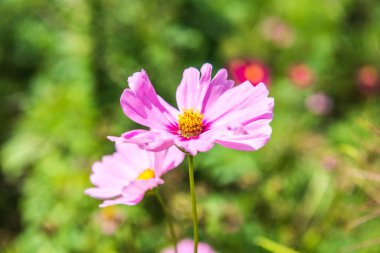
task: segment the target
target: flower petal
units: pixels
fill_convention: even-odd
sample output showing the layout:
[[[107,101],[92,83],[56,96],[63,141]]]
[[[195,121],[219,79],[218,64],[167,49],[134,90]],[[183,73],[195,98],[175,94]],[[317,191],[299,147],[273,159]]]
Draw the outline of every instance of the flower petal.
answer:
[[[183,77],[180,84],[177,89],[176,94],[177,103],[178,107],[180,110],[192,108],[197,110],[201,109],[196,106],[196,100],[199,95],[200,87],[199,81],[199,77],[200,73],[199,72],[196,68],[191,67],[187,69],[183,72]]]
[[[125,133],[120,137],[109,136],[108,138],[112,141],[116,143],[131,143],[136,144],[141,149],[156,152],[164,150],[174,145],[173,139],[173,135],[169,133],[161,131],[147,130],[137,129],[139,130],[133,130]]]
[[[219,70],[213,79],[211,81],[212,66],[207,63],[202,66],[201,71],[201,77],[199,77],[199,71],[194,68],[189,68],[184,71],[183,78],[178,88],[176,93],[177,103],[181,112],[184,109],[192,109],[200,111],[202,113],[214,103],[220,95],[224,93],[227,90],[233,87],[233,81],[227,79],[227,71],[224,69]]]
[[[85,190],[85,194],[86,194],[94,198],[101,199],[113,198],[114,197],[119,196],[122,189],[118,188],[90,188]]]
[[[222,94],[209,110],[205,112],[205,119],[208,124],[215,125],[215,121],[216,122],[225,118],[224,121],[231,122],[236,119],[237,112],[242,110],[249,113],[249,110],[252,110],[260,104],[264,111],[273,111],[273,99],[268,97],[269,93],[265,85],[261,83],[255,87],[251,83],[247,81],[231,89]]]
[[[125,89],[122,95],[120,100],[122,108],[125,114],[130,118],[136,122],[142,125],[158,129],[165,129],[170,123],[176,121],[171,114],[160,102],[158,96],[155,91],[145,71],[143,69],[141,72],[137,72],[132,76],[128,78],[130,89]]]
[[[150,190],[156,187],[160,184],[161,184],[165,183],[161,179],[157,178],[152,178],[154,179],[142,180],[137,180],[133,181],[127,186],[123,189],[122,195],[123,199],[127,202],[127,205],[134,205],[140,202],[144,195],[146,191]]]
[[[194,156],[199,152],[205,152],[212,148],[214,146],[214,142],[215,136],[219,136],[220,134],[219,135],[220,130],[218,129],[213,129],[203,133],[196,138],[194,139],[184,139],[183,137],[179,136],[175,139],[174,138],[175,145],[179,147],[185,151],[193,156]]]
[[[106,200],[98,207],[105,207],[113,205],[121,204],[128,205],[134,205],[140,202],[144,196],[145,195],[141,195],[139,199],[136,199],[132,202],[129,201],[129,200],[122,197],[121,197],[114,199],[110,200]]]
[[[252,151],[257,150],[264,146],[269,140],[272,132],[272,130],[269,124],[271,122],[271,118],[267,119],[263,119],[255,121],[245,126],[234,127],[230,127],[224,136],[216,138],[215,142],[219,144],[228,148],[239,150],[248,151]]]
[[[157,178],[158,177],[175,168],[183,161],[185,154],[176,147],[174,146],[159,152],[155,152],[154,155],[154,167]]]
[[[232,80],[227,80],[227,76],[228,76],[226,69],[222,69],[217,72],[215,76],[205,89],[206,90],[201,100],[202,106],[201,113],[205,113],[208,109],[212,107],[212,106],[222,94],[233,87],[234,83]],[[204,85],[206,86],[206,82]]]
[[[132,166],[124,161],[118,154],[117,152],[112,155],[108,156],[104,156],[101,162],[96,162],[92,167],[93,173],[90,178],[92,183],[96,186],[101,187],[115,188],[116,187],[125,185],[125,182],[128,182],[133,179],[139,174],[138,169],[141,168],[140,166],[136,167]]]
[[[178,117],[179,111],[164,100],[162,97],[158,96],[159,101],[162,105],[167,111],[169,114],[170,112],[171,117],[168,119],[170,120],[179,118]],[[173,125],[176,124],[177,124],[175,119],[172,123]]]
[[[143,198],[145,194],[145,192],[154,188],[160,184],[164,183],[163,182],[162,180],[158,178],[153,178],[155,179],[141,180],[137,180],[133,181],[127,186],[122,190],[122,196],[118,198],[111,200],[105,200],[100,206],[100,207],[104,207],[117,204],[134,205],[138,204]]]
[[[179,242],[178,241],[177,248],[179,253],[193,253],[194,251],[194,241],[190,239],[184,239]],[[211,246],[203,242],[199,242],[198,245],[198,253],[215,253],[215,252]],[[174,253],[175,251],[173,247],[169,247],[162,250],[161,253]]]
[[[132,174],[133,178],[134,179],[138,174],[144,170],[149,167],[150,163],[149,162],[149,153],[144,150],[140,149],[137,145],[128,143],[126,143],[122,145],[116,145],[116,151],[115,156],[117,156],[119,161],[122,163],[120,167],[124,169],[123,173],[128,173]]]

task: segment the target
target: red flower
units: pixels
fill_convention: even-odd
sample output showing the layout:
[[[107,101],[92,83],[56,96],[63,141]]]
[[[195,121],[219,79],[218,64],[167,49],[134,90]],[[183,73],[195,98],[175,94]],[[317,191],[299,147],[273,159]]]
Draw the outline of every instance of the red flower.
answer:
[[[232,76],[234,80],[238,83],[242,83],[247,80],[255,86],[262,82],[263,83],[268,86],[270,79],[269,71],[268,67],[259,61],[255,60],[234,60],[229,63],[228,69]]]

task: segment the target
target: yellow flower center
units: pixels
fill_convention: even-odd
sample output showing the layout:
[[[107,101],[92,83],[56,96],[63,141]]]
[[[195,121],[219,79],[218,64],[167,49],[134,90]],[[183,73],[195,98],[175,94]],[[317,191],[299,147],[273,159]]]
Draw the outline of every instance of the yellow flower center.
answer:
[[[153,169],[148,168],[148,169],[145,170],[141,173],[139,175],[136,179],[137,180],[147,180],[151,179],[155,177],[155,173]]]
[[[195,137],[201,134],[203,129],[203,113],[202,115],[199,111],[195,111],[192,109],[184,109],[182,115],[181,113],[178,117],[178,122],[179,132],[183,137],[188,138]]]

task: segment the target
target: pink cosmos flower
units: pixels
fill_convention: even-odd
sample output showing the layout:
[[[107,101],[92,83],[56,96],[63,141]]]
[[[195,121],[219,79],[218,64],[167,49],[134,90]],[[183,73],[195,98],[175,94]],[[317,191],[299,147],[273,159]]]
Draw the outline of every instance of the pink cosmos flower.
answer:
[[[193,240],[189,239],[182,239],[177,245],[178,253],[193,253],[194,251],[194,244]],[[198,242],[198,253],[215,253],[215,252],[208,244],[200,242],[199,244]],[[162,249],[161,253],[175,253],[174,248],[167,248],[163,250]]]
[[[125,143],[116,145],[116,151],[113,155],[104,156],[100,162],[95,162],[92,168],[93,173],[90,178],[95,187],[86,190],[85,193],[92,197],[106,200],[99,206],[102,207],[118,204],[135,205],[141,201],[146,191],[153,189],[164,182],[161,178],[163,174],[179,165],[184,160],[184,154],[174,146],[159,152],[150,152],[139,148],[134,144]]]
[[[215,77],[211,79],[212,65],[204,64],[201,69],[201,73],[196,69],[191,67],[184,71],[183,78],[177,90],[176,95],[178,110],[173,107],[157,95],[145,71],[137,72],[128,79],[130,89],[125,89],[121,97],[121,105],[125,114],[134,121],[150,128],[150,130],[135,130],[125,133],[120,137],[109,137],[112,141],[134,143],[147,150],[158,151],[174,145],[194,156],[199,152],[204,152],[212,148],[215,143],[234,149],[248,151],[256,150],[264,146],[269,140],[271,133],[270,125],[274,103],[273,98],[269,98],[266,86],[262,82],[255,87],[248,81],[234,87],[233,81],[227,79],[227,72],[224,68],[217,72]]]
[[[333,107],[333,101],[329,96],[322,92],[318,92],[306,98],[305,103],[308,110],[313,113],[317,115],[326,115],[330,113],[332,111]]]
[[[122,224],[125,219],[125,214],[117,209],[113,206],[108,206],[108,207],[100,209],[96,214],[94,218],[95,222],[99,225],[103,234],[107,235],[111,235],[115,233],[120,225]]]
[[[296,37],[296,35],[293,28],[290,26],[280,18],[275,16],[269,16],[264,19],[261,24],[261,32],[264,38],[269,41],[273,42],[276,46],[283,48],[287,48],[292,46],[294,44]]]

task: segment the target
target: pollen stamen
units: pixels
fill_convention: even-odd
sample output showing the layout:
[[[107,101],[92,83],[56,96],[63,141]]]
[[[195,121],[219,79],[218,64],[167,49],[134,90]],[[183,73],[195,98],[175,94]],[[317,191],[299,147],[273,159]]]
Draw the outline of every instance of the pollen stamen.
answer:
[[[195,137],[201,134],[203,130],[203,113],[202,115],[199,111],[195,111],[192,109],[184,109],[182,115],[181,113],[178,117],[178,122],[179,134],[186,138],[190,138]]]
[[[137,176],[136,180],[147,180],[151,179],[155,177],[155,173],[153,169],[147,168],[149,169],[147,169],[140,173],[138,177]]]

